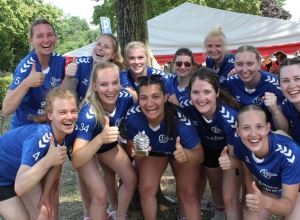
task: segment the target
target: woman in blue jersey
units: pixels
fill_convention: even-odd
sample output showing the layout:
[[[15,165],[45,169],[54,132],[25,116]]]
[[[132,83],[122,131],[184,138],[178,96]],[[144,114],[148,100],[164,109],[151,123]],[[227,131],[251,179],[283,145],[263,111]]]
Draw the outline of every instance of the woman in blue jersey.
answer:
[[[178,101],[173,86],[169,80],[167,75],[161,70],[157,69],[147,66],[148,58],[148,52],[146,46],[141,42],[130,42],[125,48],[125,60],[129,69],[126,71],[121,72],[121,76],[124,75],[128,78],[130,85],[136,92],[137,90],[138,83],[137,78],[141,76],[163,75],[162,80],[164,81],[165,87],[169,96],[169,100],[174,103],[178,105]]]
[[[175,93],[178,100],[180,102],[182,98],[188,94],[188,86],[193,70],[194,64],[195,64],[193,52],[190,49],[186,48],[180,48],[175,52],[173,61],[174,65],[174,74],[169,74],[168,76],[170,79],[175,90]]]
[[[201,171],[204,170],[208,179],[215,208],[215,215],[213,220],[225,219],[225,208],[227,219],[239,220],[242,219],[242,209],[239,200],[239,193],[241,186],[241,176],[236,174],[237,170],[233,169],[224,172],[221,170],[218,159],[224,147],[227,146],[229,151],[233,151],[233,140],[235,132],[236,118],[239,106],[235,99],[227,92],[221,89],[218,78],[213,70],[203,67],[193,72],[189,85],[190,97],[182,101],[181,105],[184,109],[191,117],[195,125],[204,150],[204,161],[202,164]],[[199,182],[200,200],[202,198],[205,186]]]
[[[83,100],[85,96],[88,89],[90,77],[93,67],[96,63],[103,62],[110,62],[114,63],[118,66],[121,71],[125,71],[125,66],[120,47],[118,39],[115,35],[106,33],[101,35],[96,39],[95,44],[92,51],[92,56],[81,57],[77,58],[78,59],[73,58],[73,62],[68,65],[68,71],[72,77],[66,78],[66,80],[70,88],[72,87],[78,94],[79,100]],[[138,99],[136,93],[130,85],[126,76],[127,75],[122,74],[120,80],[121,86],[130,92],[134,96],[134,100]]]
[[[230,71],[234,69],[234,54],[231,53],[227,51],[226,45],[227,45],[226,41],[226,37],[221,28],[217,28],[212,30],[208,32],[204,41],[207,56],[206,59],[206,67],[207,67],[215,71],[219,77],[221,87],[224,87],[226,84],[226,79]]]
[[[161,76],[142,76],[137,79],[139,83],[138,90],[138,98],[139,103],[130,108],[127,114],[126,121],[127,149],[130,155],[135,158],[136,166],[139,178],[139,183],[138,187],[141,199],[141,203],[145,219],[150,220],[155,220],[157,209],[156,193],[158,189],[161,177],[166,168],[170,157],[173,157],[172,161],[176,182],[176,186],[177,192],[182,202],[185,214],[187,219],[201,219],[200,210],[200,206],[196,194],[196,187],[199,175],[199,165],[203,160],[203,153],[199,138],[192,122],[180,109],[180,108],[167,100],[168,97]],[[136,135],[144,132],[149,140],[149,145],[151,149],[148,156],[141,156],[135,153],[136,146],[133,141]]]
[[[290,138],[283,135],[274,133],[270,131],[270,125],[267,121],[266,113],[260,108],[254,105],[248,105],[240,110],[237,119],[237,128],[238,137],[234,139],[234,154],[230,153],[230,157],[223,151],[220,159],[223,169],[233,168],[241,165],[241,161],[245,171],[245,178],[247,189],[246,201],[249,211],[245,214],[244,219],[249,220],[268,220],[272,213],[283,216],[288,220],[298,219],[300,214],[300,209],[298,208],[300,204],[299,186],[300,180],[300,146]]]
[[[282,91],[286,98],[282,104],[282,114],[278,113],[278,117],[274,118],[277,122],[276,121],[277,128],[283,130],[288,133],[300,144],[300,135],[298,135],[300,131],[300,97],[299,93],[300,89],[300,59],[296,57],[292,58],[288,58],[283,61],[280,64],[278,71],[279,79],[279,83]],[[276,99],[269,105],[276,110]]]
[[[71,88],[78,94],[79,100],[83,100],[87,92],[90,82],[90,78],[92,71],[93,67],[98,63],[105,62],[111,62],[117,65],[121,71],[125,69],[124,61],[121,55],[121,51],[120,47],[119,42],[116,36],[112,34],[103,34],[97,37],[95,45],[92,51],[92,56],[82,57],[76,58],[78,59],[73,58],[73,62],[68,65],[68,72],[75,77],[66,78],[65,81],[69,86]],[[108,194],[109,206],[107,210],[108,215],[112,216],[116,216],[117,200],[117,188],[112,185],[116,180],[115,176],[113,176],[114,171],[111,175],[107,175],[106,176],[105,181],[108,188]],[[82,199],[86,220],[89,217],[90,195],[84,183],[76,172],[77,181]],[[121,86],[131,93],[135,102],[137,99],[136,92],[130,85],[126,74],[120,74],[120,82]],[[101,168],[105,170],[107,174],[112,170],[109,168],[106,170],[106,166],[99,160]]]
[[[56,213],[50,198],[50,192],[63,163],[65,161],[67,148],[72,145],[72,135],[78,115],[75,93],[58,88],[55,88],[48,93],[45,102],[44,108],[45,116],[31,116],[36,122],[10,131],[0,137],[0,213],[6,219],[22,219],[26,220],[35,219],[53,219],[59,213]]]
[[[278,83],[278,78],[274,74],[262,71],[260,68],[261,64],[259,52],[257,50],[254,46],[246,45],[238,48],[235,55],[235,66],[236,74],[228,78],[227,81],[226,86],[229,90],[235,99],[240,103],[241,107],[247,105],[252,104],[256,105],[260,107],[266,112],[269,122],[271,122],[272,128],[274,131],[276,128],[276,120],[273,120],[273,117],[277,117],[281,110],[282,101],[284,100],[284,96],[282,92]],[[270,106],[273,102],[273,101],[277,96],[277,109]]]
[[[137,184],[137,176],[126,153],[118,143],[119,129],[128,109],[133,103],[133,99],[129,92],[120,88],[119,68],[113,63],[109,62],[100,62],[95,65],[91,74],[90,83],[86,96],[80,107],[80,112],[78,122],[78,132],[73,146],[72,159],[73,164],[87,188],[91,198],[91,202],[89,206],[89,218],[94,219],[105,218],[105,215],[107,191],[109,187],[114,189],[115,185],[114,180],[110,186],[105,185],[104,179],[109,175],[115,176],[115,172],[119,175],[123,183],[119,190],[117,213],[118,219],[125,220],[128,207]],[[103,172],[103,178],[100,172],[97,161],[101,161]]]
[[[29,36],[30,48],[31,52],[21,61],[15,70],[13,81],[3,101],[2,110],[5,115],[13,114],[11,122],[10,130],[26,124],[32,123],[34,122],[26,117],[30,114],[35,115],[42,115],[45,102],[45,95],[49,89],[61,84],[65,74],[65,57],[53,52],[57,41],[57,36],[53,26],[47,19],[38,19],[31,24]]]

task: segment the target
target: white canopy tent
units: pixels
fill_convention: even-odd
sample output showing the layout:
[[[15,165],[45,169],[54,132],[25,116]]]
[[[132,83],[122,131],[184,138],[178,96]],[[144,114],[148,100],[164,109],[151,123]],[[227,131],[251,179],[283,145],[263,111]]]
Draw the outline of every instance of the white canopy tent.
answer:
[[[188,47],[193,51],[197,62],[204,62],[203,52],[205,51],[203,45],[206,34],[211,30],[216,28],[221,27],[226,36],[229,50],[236,50],[239,46],[246,45],[252,45],[257,47],[262,56],[270,56],[276,51],[282,51],[288,54],[293,54],[300,49],[300,23],[297,22],[238,13],[222,10],[206,7],[187,2],[175,8],[148,21],[148,27],[150,47],[154,56],[161,65],[173,59],[174,52],[181,47]],[[67,58],[75,56],[91,56],[94,43],[65,54]]]
[[[169,60],[172,60],[174,54],[177,49],[181,47],[189,47],[199,58],[205,50],[203,43],[206,35],[210,30],[221,27],[226,36],[229,50],[236,50],[239,46],[246,45],[252,45],[258,48],[260,52],[263,56],[269,56],[276,51],[280,50],[288,54],[294,54],[300,47],[300,23],[297,22],[251,15],[227,11],[202,6],[187,2],[167,12],[148,21],[148,28],[150,45],[152,52],[157,59],[159,63],[164,63]]]

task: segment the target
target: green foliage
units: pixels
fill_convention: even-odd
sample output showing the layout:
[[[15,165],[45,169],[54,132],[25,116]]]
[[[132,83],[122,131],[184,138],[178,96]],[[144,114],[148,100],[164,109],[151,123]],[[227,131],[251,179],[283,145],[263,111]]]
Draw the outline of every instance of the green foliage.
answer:
[[[62,11],[48,4],[43,5],[43,0],[0,0],[0,49],[0,64],[1,70],[6,71],[12,71],[14,68],[20,61],[29,51],[28,36],[28,32],[30,24],[35,20],[42,17],[45,18],[54,23],[56,22],[58,18],[62,16]]]
[[[79,17],[66,15],[62,19],[59,27],[56,28],[58,36],[58,42],[55,49],[58,53],[63,54],[67,53],[68,52],[79,48],[91,43],[95,41],[96,37],[100,34],[100,30],[90,30],[89,26],[85,19],[80,19]]]
[[[12,82],[12,80],[13,78],[11,73],[4,73],[0,72],[1,77],[0,78],[0,107],[2,110],[2,102],[6,94],[8,89]]]
[[[209,7],[226,10],[243,13],[258,15],[260,14],[260,0],[218,0],[220,1],[212,0],[146,0],[147,8],[147,20],[148,20],[168,11],[186,2],[188,2]],[[110,18],[113,33],[116,33],[117,28],[116,27],[116,19],[115,0],[105,0],[103,4],[95,7],[93,15],[93,19],[92,23],[96,25],[100,25],[100,21],[99,17],[106,17]],[[284,0],[277,0],[280,1],[286,1]],[[96,2],[99,0],[95,0]]]

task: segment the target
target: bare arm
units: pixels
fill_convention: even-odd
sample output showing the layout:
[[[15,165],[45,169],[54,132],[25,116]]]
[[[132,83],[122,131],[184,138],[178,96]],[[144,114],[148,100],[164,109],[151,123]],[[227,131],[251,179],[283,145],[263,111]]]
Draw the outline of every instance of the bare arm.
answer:
[[[53,138],[51,135],[51,143],[48,151],[45,157],[44,157],[39,161],[31,167],[27,165],[22,164],[19,169],[16,177],[15,184],[15,190],[18,195],[21,196],[30,191],[38,184],[48,171],[50,167],[54,166],[58,166],[60,165],[65,161],[66,157],[66,147],[55,147]]]
[[[265,93],[262,99],[264,100],[264,104],[268,107],[269,111],[271,112],[273,121],[277,130],[282,130],[286,132],[287,134],[289,131],[289,123],[285,116],[283,115],[282,110],[280,105],[277,105],[277,98],[275,94],[274,93],[266,92]]]
[[[221,166],[222,170],[227,170],[237,168],[239,168],[242,164],[241,160],[235,156],[234,151],[234,146],[228,144],[228,146],[225,146],[218,160],[219,160],[220,168]],[[229,156],[227,153],[228,149],[229,151]]]
[[[76,57],[73,57],[73,61],[68,65],[66,74],[64,79],[60,86],[61,88],[70,90],[74,89],[73,84],[73,78],[76,74],[78,68],[78,64],[76,62]]]
[[[290,214],[293,212],[297,197],[298,196],[299,184],[288,185],[286,184],[282,184],[282,193],[280,198],[278,198],[273,194],[261,189],[257,187],[253,177],[246,165],[244,163],[245,176],[245,180],[247,188],[246,202],[248,207],[251,211],[258,212],[263,209],[266,209],[273,213],[277,215],[285,216]]]
[[[128,88],[123,88],[126,90],[131,93],[131,94],[133,97],[133,102],[136,103],[138,99],[137,92],[131,87],[126,87]]]
[[[182,148],[184,147],[180,144],[180,137],[177,137],[176,142],[176,149],[173,154],[175,159],[180,163],[186,162],[186,161],[195,165],[197,165],[201,164],[204,160],[204,154],[202,146],[200,142],[193,148],[191,149]]]
[[[168,99],[168,100],[174,104],[179,105],[179,103],[175,93],[171,95],[170,95]]]
[[[41,72],[37,72],[36,69],[36,65],[34,62],[32,65],[32,69],[29,75],[13,90],[8,90],[7,94],[3,100],[2,107],[3,105],[2,110],[4,115],[9,115],[13,113],[17,110],[26,94],[27,94],[28,90],[33,87],[40,87],[44,82],[45,76],[46,75]],[[16,78],[13,83],[18,80]]]
[[[90,141],[84,140],[85,139],[76,138],[74,143],[72,155],[72,163],[74,168],[76,169],[82,166],[92,159],[92,158],[98,150],[103,144],[107,144],[112,143],[118,140],[119,133],[118,128],[119,127],[114,126],[110,127],[109,124],[109,120],[107,116],[105,116],[105,120],[106,122],[104,127],[101,133],[96,136]]]

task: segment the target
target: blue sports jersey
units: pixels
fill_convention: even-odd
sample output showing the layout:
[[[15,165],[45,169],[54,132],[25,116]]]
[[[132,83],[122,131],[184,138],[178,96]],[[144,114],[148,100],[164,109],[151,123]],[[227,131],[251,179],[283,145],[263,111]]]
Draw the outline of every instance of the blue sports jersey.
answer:
[[[277,98],[277,105],[281,105],[285,97],[282,92],[278,82],[278,78],[274,74],[262,71],[261,71],[261,77],[259,82],[255,89],[255,91],[249,94],[245,89],[243,82],[236,74],[228,78],[226,85],[235,99],[240,103],[242,107],[251,104],[261,107],[265,111],[267,115],[267,120],[272,123],[272,128],[274,131],[275,127],[272,119],[272,115],[264,104],[262,98],[266,92],[274,93]]]
[[[85,140],[90,141],[96,136],[102,132],[103,128],[96,120],[93,108],[90,104],[85,104],[80,111],[77,123],[78,127],[78,129],[76,137]],[[125,117],[127,110],[132,106],[133,102],[133,98],[132,96],[128,91],[121,89],[119,95],[119,96],[116,102],[116,107],[114,116],[107,114],[110,120],[110,126],[116,126],[120,128]],[[104,150],[110,146],[109,144],[105,144],[99,149]]]
[[[176,74],[171,74],[173,73],[169,74],[168,73],[168,77],[171,84],[172,84],[175,91],[176,96],[179,102],[188,94],[188,86],[184,88],[179,88],[178,83],[178,75]]]
[[[150,145],[152,148],[151,152],[155,153],[157,155],[167,156],[171,156],[175,150],[176,139],[179,135],[181,144],[184,148],[191,149],[195,147],[200,141],[195,128],[193,124],[190,119],[185,116],[179,109],[177,109],[178,115],[180,119],[179,123],[176,127],[176,131],[173,137],[166,137],[167,129],[165,124],[165,120],[163,119],[158,128],[151,128],[149,123],[146,117],[143,112],[142,112],[138,103],[137,103],[129,109],[126,116],[126,135],[128,139],[133,140],[135,135],[139,132],[145,131],[145,134],[149,137],[150,141]]]
[[[230,53],[228,54],[226,54],[226,55],[222,61],[219,68],[217,73],[220,79],[220,84],[222,88],[226,86],[227,76],[229,72],[233,69],[234,69],[234,54]],[[211,57],[207,56],[206,59],[206,67],[207,67],[215,71],[215,62]],[[221,72],[219,71],[220,69],[221,71]]]
[[[90,78],[92,72],[93,66],[93,60],[92,56],[84,56],[76,59],[76,63],[78,64],[78,68],[75,76],[73,77],[78,80],[78,84],[76,90],[77,96],[78,94],[78,99],[81,101],[85,96],[89,86]],[[129,87],[129,84],[127,76],[123,74],[120,74],[120,83],[123,88],[125,88]]]
[[[282,104],[282,111],[285,116],[289,122],[289,123],[293,130],[293,137],[300,145],[300,120],[298,117],[298,113],[296,109],[295,108],[294,104],[292,103],[287,99],[285,99]]]
[[[298,144],[288,137],[270,132],[268,136],[270,149],[269,154],[265,158],[261,159],[256,158],[254,154],[244,145],[240,137],[236,137],[234,140],[234,153],[238,158],[244,162],[260,186],[267,191],[281,196],[282,188],[282,184],[295,184],[300,183],[300,147]]]
[[[162,75],[162,79],[164,83],[166,90],[167,94],[171,95],[175,93],[175,91],[170,81],[169,80],[168,74],[165,74],[162,70],[153,68],[151,67],[147,67],[147,76],[149,77],[153,75]],[[129,86],[133,86],[132,87],[136,92],[137,90],[138,84],[134,82],[134,80],[132,76],[131,75],[131,71],[129,68],[127,71],[123,71],[119,74],[122,76],[123,74],[123,77],[127,77],[129,82]]]
[[[22,126],[12,130],[6,133],[0,137],[0,186],[3,186],[13,184],[17,173],[21,164],[27,165],[31,167],[43,158],[47,153],[50,146],[50,134],[53,134],[51,126],[47,123],[43,124],[34,123],[28,125]],[[73,144],[75,136],[72,134],[66,136],[64,145],[69,147]],[[58,146],[57,142],[55,140],[55,145]]]
[[[19,107],[14,113],[12,117],[11,122],[10,130],[20,126],[32,123],[34,121],[27,119],[29,114],[36,115],[40,115],[44,114],[45,97],[48,90],[56,86],[60,85],[65,75],[65,58],[59,54],[55,53],[52,53],[49,63],[50,71],[45,75],[45,80],[42,86],[38,87],[30,88],[24,97]],[[35,62],[36,64],[36,69],[38,72],[42,72],[41,66],[35,51],[33,51],[25,57],[19,64],[15,70],[14,75],[13,81],[9,89],[10,90],[14,90],[25,78],[29,76],[32,68],[32,63]]]
[[[228,144],[233,145],[233,141],[236,130],[236,120],[238,111],[225,104],[218,104],[218,109],[212,119],[208,121],[204,118],[202,119],[206,122],[206,126],[202,124],[202,120],[198,117],[203,117],[200,111],[197,115],[198,110],[194,106],[190,98],[186,98],[186,99],[179,103],[184,109],[191,117],[203,144],[208,147],[216,149],[221,150]]]

